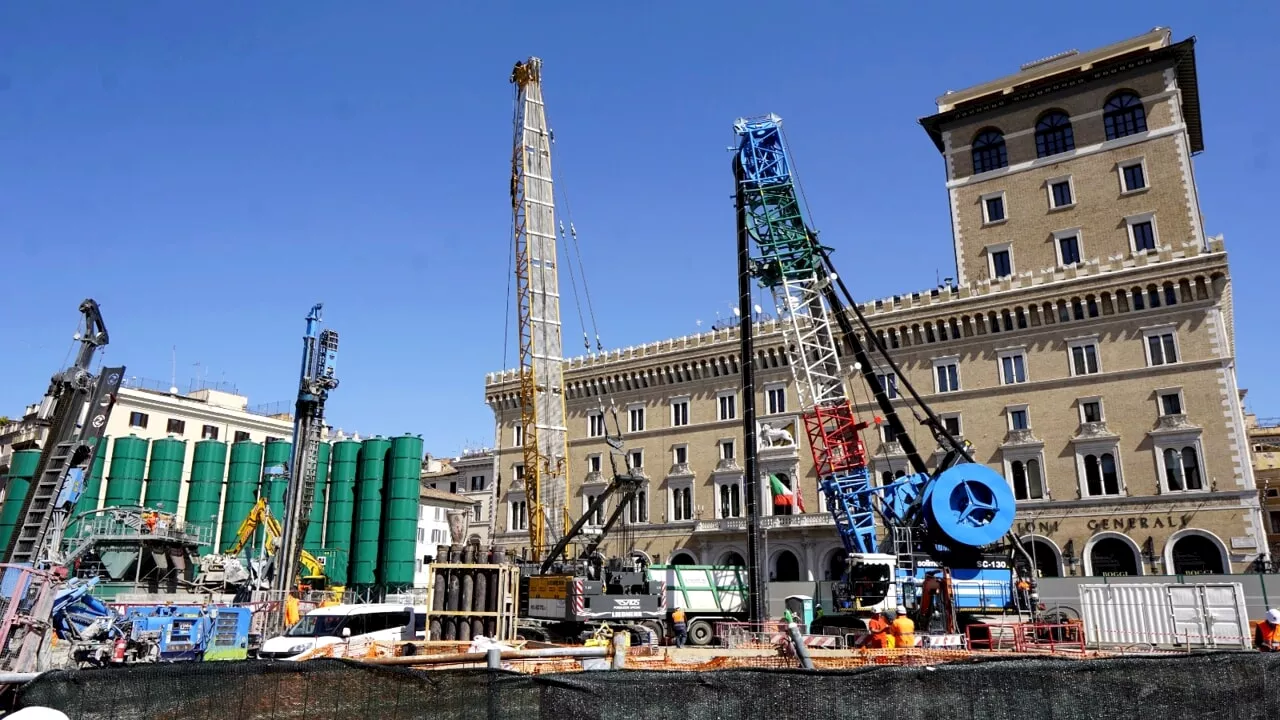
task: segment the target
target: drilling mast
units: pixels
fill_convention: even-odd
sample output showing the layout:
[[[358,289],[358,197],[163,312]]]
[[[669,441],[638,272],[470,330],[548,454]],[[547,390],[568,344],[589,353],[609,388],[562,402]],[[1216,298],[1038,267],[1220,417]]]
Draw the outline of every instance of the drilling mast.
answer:
[[[520,363],[520,399],[523,455],[532,557],[540,560],[566,527],[567,483],[566,473],[567,441],[555,220],[550,143],[542,95],[540,58],[532,57],[515,65],[509,80],[517,87],[510,193],[512,199]]]
[[[295,587],[304,540],[314,501],[319,444],[323,441],[325,428],[324,411],[328,393],[339,385],[334,373],[338,344],[338,333],[328,329],[320,330],[322,304],[317,303],[306,317],[306,331],[303,337],[303,355],[295,413],[292,451],[283,511],[281,545],[276,554],[276,566],[272,582],[273,595],[280,599],[268,618],[270,629],[276,632],[284,631],[284,600]]]

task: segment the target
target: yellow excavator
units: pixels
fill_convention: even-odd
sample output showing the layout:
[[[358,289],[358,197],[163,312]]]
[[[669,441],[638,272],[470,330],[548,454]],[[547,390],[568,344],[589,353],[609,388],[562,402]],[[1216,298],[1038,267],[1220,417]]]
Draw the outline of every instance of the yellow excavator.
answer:
[[[273,556],[281,543],[282,529],[280,522],[271,514],[266,498],[260,498],[238,529],[236,542],[225,554],[234,557],[239,555],[251,539],[256,529],[261,525],[265,532],[264,553],[267,558]],[[323,563],[308,551],[302,550],[300,561],[301,568],[299,590],[327,590],[341,598],[343,587],[329,588]]]

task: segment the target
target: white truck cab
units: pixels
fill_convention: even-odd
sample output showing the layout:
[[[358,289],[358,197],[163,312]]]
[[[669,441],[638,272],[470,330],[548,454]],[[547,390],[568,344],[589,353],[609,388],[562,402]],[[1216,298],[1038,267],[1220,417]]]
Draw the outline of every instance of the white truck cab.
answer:
[[[366,642],[410,640],[423,637],[425,628],[417,627],[425,623],[425,607],[416,611],[414,606],[388,603],[372,604],[345,604],[317,608],[309,612],[283,634],[266,640],[257,654],[261,659],[296,660],[301,654],[316,648],[356,641]]]

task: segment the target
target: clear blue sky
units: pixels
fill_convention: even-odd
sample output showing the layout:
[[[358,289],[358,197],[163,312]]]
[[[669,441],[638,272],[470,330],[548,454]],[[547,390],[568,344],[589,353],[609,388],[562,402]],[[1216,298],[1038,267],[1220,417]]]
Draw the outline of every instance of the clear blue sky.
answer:
[[[1280,415],[1280,383],[1273,374],[1274,232],[1264,220],[1275,207],[1275,36],[1280,14],[1270,3],[989,3],[970,9],[960,4],[813,2],[506,3],[294,2],[9,2],[0,7],[0,245],[6,293],[0,308],[0,413],[16,414],[39,397],[65,356],[82,297],[99,299],[113,339],[105,359],[127,364],[130,374],[168,382],[173,345],[180,387],[199,374],[233,383],[255,403],[293,400],[304,314],[318,300],[341,337],[340,379],[328,416],[335,425],[364,433],[421,433],[437,455],[492,442],[492,416],[483,403],[483,373],[515,363],[507,300],[512,63],[533,54],[542,57],[557,173],[569,195],[605,345],[624,346],[705,330],[736,296],[729,146],[735,117],[772,112],[783,115],[817,225],[856,292],[866,299],[926,288],[955,272],[941,160],[915,119],[931,113],[937,95],[1016,70],[1018,64],[1071,48],[1087,49],[1165,25],[1180,39],[1196,34],[1207,151],[1195,161],[1208,232],[1225,234],[1235,280],[1240,380],[1259,415]],[[566,355],[580,350],[572,296],[566,289]]]

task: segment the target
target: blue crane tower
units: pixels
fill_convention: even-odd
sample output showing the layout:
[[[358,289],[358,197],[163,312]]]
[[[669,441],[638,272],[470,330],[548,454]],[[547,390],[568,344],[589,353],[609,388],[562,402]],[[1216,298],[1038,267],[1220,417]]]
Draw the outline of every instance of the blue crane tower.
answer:
[[[328,329],[320,329],[323,305],[315,304],[306,318],[306,330],[303,337],[303,355],[294,418],[292,454],[287,472],[288,480],[284,501],[281,544],[272,581],[273,599],[281,601],[273,604],[273,610],[268,617],[268,632],[278,633],[284,631],[284,598],[294,590],[307,529],[314,500],[319,446],[324,439],[325,427],[324,413],[328,393],[338,387],[335,369],[338,346],[338,332]]]
[[[833,590],[834,612],[823,618],[826,625],[857,625],[872,614],[904,604],[922,621],[955,633],[962,619],[1013,610],[1017,566],[1011,553],[1026,550],[1008,537],[1014,521],[1015,500],[1006,480],[994,470],[973,461],[969,447],[949,431],[909,383],[866,320],[831,263],[829,253],[806,220],[779,116],[770,115],[736,121],[737,148],[734,163],[743,308],[750,305],[748,274],[771,291],[784,332],[808,441],[822,491],[847,555],[845,571]],[[869,471],[867,452],[859,433],[871,424],[857,419],[844,380],[849,370],[862,374],[887,425],[886,439],[899,442],[913,472],[877,483]],[[927,428],[946,455],[930,468],[902,424],[897,404],[914,409],[916,419]],[[907,397],[895,401],[881,384],[866,346],[877,352],[880,368],[891,367]],[[754,457],[754,433],[748,427],[748,462]],[[842,367],[850,350],[854,360],[851,368]],[[754,481],[754,462],[746,470]],[[753,244],[759,257],[748,257]]]

